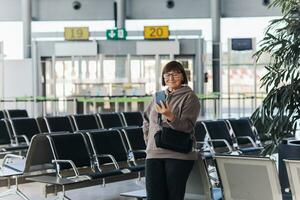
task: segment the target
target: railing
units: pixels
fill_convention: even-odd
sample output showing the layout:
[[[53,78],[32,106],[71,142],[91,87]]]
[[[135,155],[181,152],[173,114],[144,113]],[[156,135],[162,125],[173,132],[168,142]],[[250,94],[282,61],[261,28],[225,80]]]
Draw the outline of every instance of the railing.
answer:
[[[28,96],[20,97],[0,99],[0,109],[25,109],[34,116],[59,115],[81,113],[85,114],[89,113],[104,112],[133,111],[143,111],[152,98],[152,96],[132,96],[128,97],[124,96],[116,97],[82,96],[70,97],[51,97],[39,96],[35,98]],[[199,94],[197,95],[201,104],[201,114],[203,118],[213,119],[220,118],[243,117],[251,115],[258,105],[260,105],[266,94],[260,94],[255,97],[252,93],[241,93],[231,94],[229,98],[226,94],[214,93],[210,94]]]

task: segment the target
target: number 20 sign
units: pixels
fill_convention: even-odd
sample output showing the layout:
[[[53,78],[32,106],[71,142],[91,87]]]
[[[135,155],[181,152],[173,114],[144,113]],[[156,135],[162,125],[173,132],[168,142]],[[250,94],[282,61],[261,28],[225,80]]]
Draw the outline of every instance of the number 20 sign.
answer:
[[[168,39],[169,37],[169,27],[167,26],[144,26],[144,39]]]

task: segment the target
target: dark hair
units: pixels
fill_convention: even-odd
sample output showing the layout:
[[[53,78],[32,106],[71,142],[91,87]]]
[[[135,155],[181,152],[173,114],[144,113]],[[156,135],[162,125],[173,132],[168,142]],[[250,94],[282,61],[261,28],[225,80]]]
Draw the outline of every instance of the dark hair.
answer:
[[[163,76],[164,74],[169,72],[171,71],[180,72],[183,76],[182,84],[188,84],[188,81],[187,76],[183,67],[182,64],[176,61],[171,61],[167,63],[164,67],[162,71],[161,79],[162,81],[162,85],[165,86],[166,84]]]

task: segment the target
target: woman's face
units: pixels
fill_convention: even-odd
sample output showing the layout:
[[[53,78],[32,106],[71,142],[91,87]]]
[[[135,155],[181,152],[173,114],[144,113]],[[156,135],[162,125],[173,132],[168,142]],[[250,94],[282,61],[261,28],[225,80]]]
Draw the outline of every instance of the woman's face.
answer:
[[[171,91],[177,90],[177,89],[181,88],[183,77],[182,73],[181,73],[177,71],[172,71],[168,72],[164,74],[163,75],[164,80],[166,84]]]

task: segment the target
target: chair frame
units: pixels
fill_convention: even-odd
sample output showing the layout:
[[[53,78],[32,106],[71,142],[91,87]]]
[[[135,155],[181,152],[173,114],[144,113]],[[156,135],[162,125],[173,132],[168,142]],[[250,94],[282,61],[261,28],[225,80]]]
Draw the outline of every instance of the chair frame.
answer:
[[[45,143],[39,143],[42,141],[46,141],[46,135],[40,134],[33,136],[32,141],[27,152],[26,157],[13,154],[9,154],[5,155],[3,162],[0,169],[1,171],[4,170],[2,176],[3,178],[7,178],[9,181],[11,177],[15,179],[15,186],[1,193],[0,192],[0,197],[4,197],[4,196],[13,194],[17,195],[26,200],[30,200],[21,190],[20,192],[18,180],[20,177],[24,177],[29,176],[33,173],[37,176],[37,173],[42,175],[46,169],[47,170],[51,169],[51,167],[50,166],[46,167],[46,165],[41,165],[40,163],[40,157],[36,157],[37,155],[42,157],[41,159],[45,159],[50,158],[46,156],[48,155],[42,154],[34,154],[37,153],[38,145],[42,145],[44,148]],[[9,162],[10,159],[18,159],[21,163],[23,168],[21,169],[13,163]],[[36,162],[38,162],[41,166],[34,169],[30,168],[33,166],[37,166]],[[5,173],[5,169],[9,169],[11,173]]]
[[[300,183],[299,176],[300,175],[298,172],[300,169],[300,161],[298,160],[294,160],[284,159],[285,164],[289,181],[290,187],[291,188],[285,188],[289,190],[290,189],[292,193],[293,200],[299,200],[300,198],[300,193],[298,188],[300,187]]]
[[[226,171],[225,164],[236,164],[241,165],[241,164],[254,166],[258,166],[258,167],[262,166],[266,167],[268,175],[270,185],[269,186],[272,192],[272,195],[273,199],[271,200],[282,200],[282,196],[281,189],[279,182],[278,174],[276,166],[275,161],[268,158],[255,157],[235,156],[215,156],[218,172],[219,174],[222,187],[225,200],[226,199],[235,199],[231,196],[232,194],[229,184],[230,177],[228,176]],[[243,187],[243,184],[239,186]],[[245,197],[241,197],[245,199],[247,198]],[[254,183],[252,184],[256,184],[258,183]],[[241,171],[238,172],[242,173]]]

